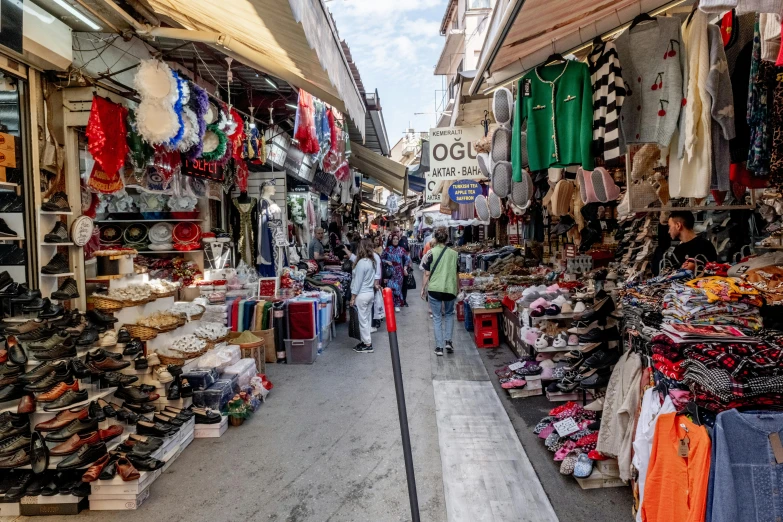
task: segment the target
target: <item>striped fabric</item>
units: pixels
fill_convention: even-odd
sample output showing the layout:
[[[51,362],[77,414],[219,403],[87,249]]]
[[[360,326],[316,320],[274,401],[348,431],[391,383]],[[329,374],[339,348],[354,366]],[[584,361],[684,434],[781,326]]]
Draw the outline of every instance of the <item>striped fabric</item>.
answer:
[[[616,158],[620,155],[619,124],[619,115],[626,93],[620,62],[615,46],[612,42],[602,42],[594,45],[588,59],[588,63],[593,89],[593,106],[594,110],[593,133],[593,144],[595,156],[610,160]]]

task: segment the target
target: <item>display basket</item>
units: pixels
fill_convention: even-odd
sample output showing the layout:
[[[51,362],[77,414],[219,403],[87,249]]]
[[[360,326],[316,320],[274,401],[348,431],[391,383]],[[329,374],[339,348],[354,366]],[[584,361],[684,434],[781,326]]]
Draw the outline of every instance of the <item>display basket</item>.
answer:
[[[124,327],[130,334],[132,337],[136,337],[143,341],[148,341],[153,339],[158,336],[159,331],[158,329],[150,327],[134,324],[125,324]]]
[[[101,296],[92,296],[91,299],[94,308],[103,312],[112,312],[120,310],[124,307],[123,301]]]

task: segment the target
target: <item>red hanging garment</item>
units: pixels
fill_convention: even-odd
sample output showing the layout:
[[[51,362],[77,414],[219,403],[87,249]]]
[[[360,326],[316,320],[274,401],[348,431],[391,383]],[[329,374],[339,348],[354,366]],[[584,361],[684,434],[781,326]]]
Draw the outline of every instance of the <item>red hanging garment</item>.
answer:
[[[315,123],[314,104],[312,96],[301,88],[299,92],[298,112],[297,116],[298,124],[294,137],[298,140],[300,150],[307,154],[317,154],[320,150],[315,128]]]
[[[127,109],[104,98],[94,95],[91,110],[86,130],[88,141],[88,149],[103,172],[110,178],[120,178],[119,170],[124,164],[128,150],[126,139],[126,125]]]

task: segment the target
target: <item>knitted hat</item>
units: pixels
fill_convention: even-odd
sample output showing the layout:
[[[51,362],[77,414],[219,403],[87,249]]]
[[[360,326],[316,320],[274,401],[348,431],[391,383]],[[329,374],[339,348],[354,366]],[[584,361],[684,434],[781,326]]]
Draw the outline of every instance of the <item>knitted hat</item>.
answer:
[[[702,11],[706,13],[721,14],[737,7],[739,1],[735,0],[701,0],[698,7]]]

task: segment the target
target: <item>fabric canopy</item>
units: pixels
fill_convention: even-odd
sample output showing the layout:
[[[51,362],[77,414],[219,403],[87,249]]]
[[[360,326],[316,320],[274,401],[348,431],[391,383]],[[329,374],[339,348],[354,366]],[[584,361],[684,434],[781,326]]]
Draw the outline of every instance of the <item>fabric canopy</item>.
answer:
[[[482,86],[490,88],[501,85],[543,62],[554,52],[565,53],[577,47],[590,43],[595,37],[611,31],[629,22],[637,15],[659,9],[667,5],[682,3],[682,0],[571,0],[567,2],[553,2],[549,0],[507,0],[504,7],[499,1],[493,15],[493,28],[486,41],[482,51],[477,73],[469,90],[470,94],[475,95]]]
[[[349,162],[352,167],[376,181],[390,190],[401,194],[405,194],[406,174],[407,167],[395,161],[380,155],[360,145],[351,143],[351,155],[349,158]]]
[[[155,28],[149,31],[150,35],[205,42],[246,65],[264,71],[308,92],[349,115],[358,129],[365,135],[365,104],[349,68],[332,21],[321,0],[196,0],[148,0],[149,5],[159,14],[165,16],[187,30],[176,33],[177,29]]]

